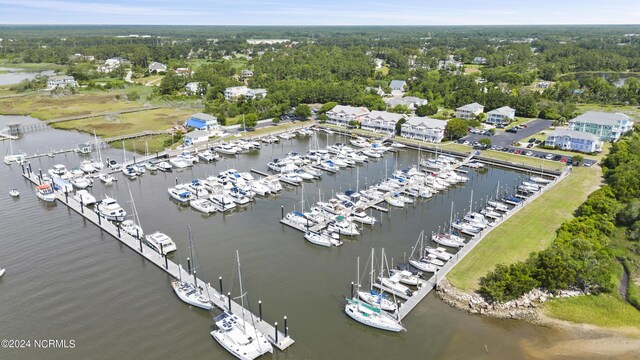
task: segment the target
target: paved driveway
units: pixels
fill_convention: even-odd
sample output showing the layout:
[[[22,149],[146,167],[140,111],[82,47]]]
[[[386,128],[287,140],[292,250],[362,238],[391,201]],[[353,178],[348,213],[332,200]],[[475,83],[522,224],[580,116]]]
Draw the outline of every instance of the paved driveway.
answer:
[[[515,142],[525,139],[546,129],[552,125],[553,121],[551,120],[536,119],[526,123],[527,128],[520,129],[517,133],[503,132],[497,134],[491,137],[492,145],[505,147],[510,145]],[[470,134],[463,139],[472,143],[479,140],[479,139],[487,137],[486,135]]]

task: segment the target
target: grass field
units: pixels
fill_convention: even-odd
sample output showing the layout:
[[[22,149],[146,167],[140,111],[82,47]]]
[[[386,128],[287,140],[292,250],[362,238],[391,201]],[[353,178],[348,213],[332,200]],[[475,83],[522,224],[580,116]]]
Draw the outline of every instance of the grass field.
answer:
[[[640,312],[632,306],[618,298],[612,295],[606,294],[596,295],[592,295],[569,298],[555,299],[549,302],[544,305],[544,310],[547,315],[551,317],[576,323],[587,323],[605,327],[615,327],[632,326],[640,329]]]
[[[147,130],[165,130],[170,128],[179,123],[184,122],[193,111],[188,109],[160,108],[161,109],[150,110],[118,115],[117,121],[108,121],[103,117],[98,117],[57,123],[53,124],[54,128],[69,130],[77,130],[82,132],[91,133],[95,131],[97,135],[107,138],[120,135],[137,133]]]
[[[150,76],[134,79],[133,80],[135,83],[147,86],[159,86],[162,78],[165,77],[162,75],[152,75]]]
[[[620,105],[612,105],[590,104],[578,104],[577,107],[578,111],[582,113],[588,111],[614,112],[621,112],[626,114],[637,119],[640,115],[640,106]]]
[[[599,187],[601,183],[601,171],[599,167],[590,168],[575,168],[568,178],[563,180],[503,223],[486,236],[447,276],[450,282],[456,287],[467,290],[474,290],[478,288],[478,279],[491,271],[499,263],[510,264],[527,258],[530,252],[541,250],[549,246],[555,236],[555,232],[562,222],[572,217],[573,211],[585,200],[588,195]]]
[[[474,64],[465,64],[464,67],[464,72],[465,74],[469,74],[480,73],[483,66],[482,65]]]
[[[155,135],[126,140],[124,143],[125,148],[129,151],[134,151],[139,153],[144,154],[146,145],[148,145],[148,150],[151,155],[157,151],[160,152],[165,149],[164,145],[165,141],[171,139],[171,135]],[[114,143],[109,144],[115,148],[122,149],[122,142],[114,142]]]

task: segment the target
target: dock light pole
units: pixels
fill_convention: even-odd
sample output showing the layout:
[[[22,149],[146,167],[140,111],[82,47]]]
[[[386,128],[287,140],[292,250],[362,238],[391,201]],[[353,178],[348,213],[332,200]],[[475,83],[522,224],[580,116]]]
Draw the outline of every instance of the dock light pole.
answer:
[[[156,152],[156,159],[159,158],[159,154],[157,149]]]
[[[284,316],[284,335],[286,339],[288,336],[288,331],[287,320],[287,316]]]
[[[228,309],[230,313],[231,311],[231,293],[229,292],[227,293],[228,303]]]
[[[140,238],[139,232],[139,228],[136,228],[136,238],[140,239],[138,238]]]
[[[69,200],[68,202],[68,191],[66,191],[66,188],[64,192],[65,196],[65,201],[68,205]]]
[[[219,280],[219,290],[220,294],[223,294],[223,289],[222,278],[220,275]]]
[[[275,327],[275,343],[278,343],[278,322],[276,322],[274,323]]]
[[[98,223],[100,227],[101,225],[101,217],[100,213],[97,213],[98,219]]]
[[[193,273],[194,282],[194,286],[197,290],[198,285],[197,284],[197,279],[196,272],[195,269]]]
[[[176,176],[175,180],[175,184],[178,185],[178,179]]]
[[[259,307],[259,321],[261,322],[263,318],[262,306],[262,302],[260,299],[258,303]]]
[[[25,170],[24,163],[21,164],[21,169],[23,175],[25,172]]]

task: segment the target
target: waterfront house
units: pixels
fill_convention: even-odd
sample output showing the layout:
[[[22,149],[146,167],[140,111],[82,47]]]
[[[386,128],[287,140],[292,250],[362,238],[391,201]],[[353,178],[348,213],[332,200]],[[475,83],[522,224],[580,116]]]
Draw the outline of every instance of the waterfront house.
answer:
[[[195,130],[186,134],[184,142],[186,146],[194,145],[194,144],[208,141],[209,137],[209,132],[205,130]]]
[[[370,111],[364,107],[356,107],[340,105],[336,105],[333,109],[329,110],[326,114],[328,118],[327,122],[333,124],[344,126],[347,126],[350,121],[355,121],[362,122],[365,116],[369,114]]]
[[[445,129],[447,122],[443,120],[439,120],[426,117],[418,117],[414,116],[409,118],[401,127],[401,136],[407,138],[430,142],[441,142],[445,135]]]
[[[190,116],[190,118],[185,122],[185,126],[197,129],[198,130],[210,130],[214,129],[218,127],[218,121],[217,117],[207,114],[199,112]]]
[[[615,142],[624,134],[632,130],[634,123],[626,114],[620,113],[611,113],[603,112],[589,111],[569,121],[569,127],[571,130],[585,132],[596,135],[600,140],[605,141]]]
[[[595,135],[590,133],[566,129],[555,129],[555,130],[548,132],[545,141],[545,145],[558,148],[559,149],[577,151],[587,153],[591,153],[602,150],[602,141]]]
[[[167,66],[164,64],[157,62],[153,62],[149,64],[148,69],[149,73],[166,73],[167,69]]]
[[[392,80],[390,83],[390,86],[392,93],[393,91],[404,92],[407,85],[406,81],[400,80]]]
[[[52,90],[58,87],[73,87],[77,86],[77,84],[73,76],[65,75],[59,75],[57,76],[50,76],[48,79],[47,84],[47,88],[48,90]]]
[[[474,119],[478,116],[484,112],[484,106],[476,102],[472,103],[461,106],[456,109],[456,118],[467,119]]]
[[[384,101],[388,108],[393,108],[399,105],[403,105],[408,107],[411,111],[415,111],[416,107],[428,104],[428,100],[416,97],[410,96],[403,97],[397,97],[385,98]]]
[[[235,87],[230,87],[225,89],[224,94],[226,100],[231,101],[237,100],[238,98],[242,96],[246,98],[264,98],[267,93],[267,89],[251,89],[244,86],[237,86]]]
[[[190,82],[186,84],[185,89],[185,93],[188,95],[204,95],[199,93],[201,90],[205,90],[204,89],[200,89],[200,83],[198,82]]]
[[[505,125],[511,122],[515,118],[515,114],[516,110],[507,106],[502,107],[487,112],[488,116],[486,122],[490,124],[499,125]]]
[[[398,121],[407,117],[403,114],[392,113],[385,111],[371,111],[370,113],[364,116],[361,127],[362,129],[384,134],[393,135],[395,132],[395,127]]]

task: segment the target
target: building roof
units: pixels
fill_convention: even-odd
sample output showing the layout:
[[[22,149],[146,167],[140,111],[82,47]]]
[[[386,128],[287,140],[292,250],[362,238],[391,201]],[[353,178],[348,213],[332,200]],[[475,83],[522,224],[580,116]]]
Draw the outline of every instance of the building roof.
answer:
[[[406,86],[406,81],[400,80],[393,80],[390,82],[390,86],[393,90],[393,88],[401,88],[405,86]]]
[[[569,121],[572,122],[580,122],[596,124],[601,125],[606,125],[615,126],[619,120],[630,120],[626,114],[620,113],[611,113],[603,112],[589,111]]]
[[[447,122],[443,120],[440,120],[427,117],[421,117],[413,116],[408,119],[403,126],[405,125],[414,126],[418,126],[422,125],[431,128],[436,128],[445,129]]]
[[[57,81],[70,80],[74,80],[74,77],[69,75],[58,75],[56,76],[51,76],[47,79],[50,80]]]
[[[161,70],[159,69],[166,70],[167,68],[168,67],[164,64],[157,62],[153,62],[149,64],[148,68],[154,70]]]
[[[411,96],[406,96],[408,97],[397,97],[385,98],[384,101],[388,106],[406,105],[407,106],[418,104],[418,106],[427,102],[427,100],[425,99],[420,98]]]
[[[405,118],[404,114],[393,113],[385,111],[380,111],[374,110],[369,113],[366,117],[367,119],[372,120],[377,120],[379,119],[385,121],[390,121],[395,123],[401,119]]]
[[[489,111],[488,114],[498,114],[502,115],[507,116],[511,115],[511,113],[515,112],[515,109],[508,107],[510,106],[505,106],[503,107],[502,107]]]
[[[484,110],[484,106],[476,102],[473,103],[464,105],[457,108],[456,110],[460,110],[474,112],[478,110],[482,111]]]
[[[598,141],[599,139],[597,136],[591,133],[584,132],[571,130],[563,128],[558,128],[554,130],[547,132],[547,137],[551,136],[562,137],[567,136],[571,138],[578,139],[583,139],[595,141]]]
[[[185,135],[191,138],[207,137],[209,136],[209,132],[204,130],[193,130]]]
[[[369,110],[367,108],[363,107],[356,107],[341,105],[336,105],[331,111],[331,112],[336,113],[344,113],[348,115],[356,116],[360,116],[364,115],[369,114]]]

